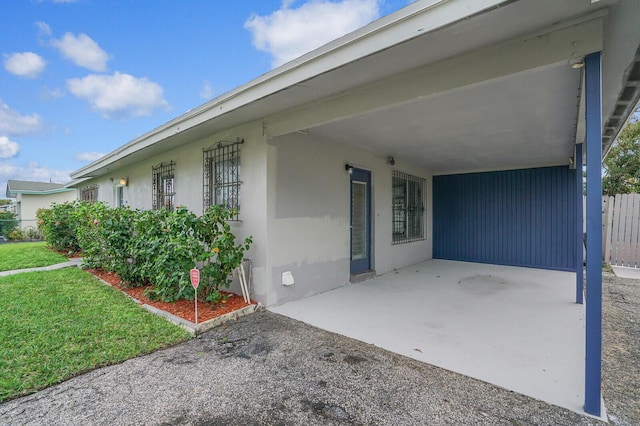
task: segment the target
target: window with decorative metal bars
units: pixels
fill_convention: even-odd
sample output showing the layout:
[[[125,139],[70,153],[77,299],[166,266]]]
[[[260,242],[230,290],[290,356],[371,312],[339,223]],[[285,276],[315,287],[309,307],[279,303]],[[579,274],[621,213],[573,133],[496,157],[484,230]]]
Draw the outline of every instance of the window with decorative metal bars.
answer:
[[[392,244],[398,244],[421,240],[425,239],[425,223],[424,216],[426,200],[426,187],[424,179],[397,171],[393,171],[393,180],[392,184],[393,200],[393,215]]]
[[[171,161],[172,162],[164,162],[156,166],[152,167],[152,177],[153,181],[152,186],[153,195],[152,202],[152,210],[158,210],[164,207],[168,210],[173,211],[175,206],[174,202],[175,194],[175,176],[174,174],[175,162]]]
[[[96,202],[98,199],[98,185],[89,185],[91,186],[86,186],[80,189],[80,200],[92,203]]]
[[[221,205],[236,212],[232,220],[239,220],[240,202],[240,188],[242,183],[240,180],[240,145],[245,141],[239,137],[235,142],[230,142],[220,141],[203,151],[203,211],[214,205]]]

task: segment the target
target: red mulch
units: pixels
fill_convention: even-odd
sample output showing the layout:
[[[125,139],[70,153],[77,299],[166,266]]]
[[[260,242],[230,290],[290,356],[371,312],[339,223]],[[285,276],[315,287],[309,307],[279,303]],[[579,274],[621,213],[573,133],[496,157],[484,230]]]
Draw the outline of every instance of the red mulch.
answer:
[[[88,269],[88,271],[118,289],[123,291],[137,300],[144,304],[150,305],[170,313],[191,322],[195,322],[195,310],[194,301],[180,300],[173,302],[151,301],[144,293],[147,288],[152,286],[150,284],[142,287],[129,288],[122,285],[120,277],[116,273],[95,269]],[[240,309],[250,305],[245,303],[243,297],[232,293],[226,292],[222,292],[226,299],[225,303],[221,302],[216,304],[209,302],[198,300],[198,324]],[[256,304],[252,300],[250,304]]]

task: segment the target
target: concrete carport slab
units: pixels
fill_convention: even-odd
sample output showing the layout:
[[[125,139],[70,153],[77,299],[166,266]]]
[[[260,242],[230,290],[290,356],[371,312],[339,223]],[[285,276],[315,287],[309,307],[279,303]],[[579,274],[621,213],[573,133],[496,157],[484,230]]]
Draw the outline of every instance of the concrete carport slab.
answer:
[[[585,306],[574,303],[576,273],[442,260],[431,260],[362,282],[275,307],[269,310],[323,329],[363,341],[409,357],[506,388],[580,413],[584,413]],[[607,418],[603,409],[601,418]]]

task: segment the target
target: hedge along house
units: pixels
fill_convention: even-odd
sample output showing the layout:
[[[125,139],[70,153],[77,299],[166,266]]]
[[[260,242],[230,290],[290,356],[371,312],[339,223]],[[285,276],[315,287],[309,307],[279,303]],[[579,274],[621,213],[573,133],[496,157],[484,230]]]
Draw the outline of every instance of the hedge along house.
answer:
[[[582,284],[581,168],[585,152],[587,161],[587,284],[588,288],[585,411],[600,416],[600,239],[601,154],[609,147],[638,98],[638,60],[640,4],[636,1],[552,0],[433,0],[418,2],[298,58],[147,133],[72,174],[81,193],[96,190],[99,201],[145,209],[183,205],[198,213],[211,204],[223,203],[240,208],[234,228],[239,236],[254,235],[254,244],[251,250],[254,297],[269,307],[336,288],[369,276],[378,275],[432,258],[573,271]],[[576,285],[576,301],[581,302],[581,286]]]

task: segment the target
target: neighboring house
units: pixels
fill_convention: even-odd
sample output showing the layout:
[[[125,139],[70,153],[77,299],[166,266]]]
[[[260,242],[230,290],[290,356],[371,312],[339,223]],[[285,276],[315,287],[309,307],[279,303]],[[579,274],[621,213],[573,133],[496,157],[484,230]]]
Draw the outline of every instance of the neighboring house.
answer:
[[[10,212],[14,214],[16,214],[16,205],[14,202],[10,202],[12,203],[1,205],[0,206],[0,211],[5,212]]]
[[[632,0],[611,1],[567,0],[454,0],[450,1],[419,1],[269,72],[137,138],[72,174],[81,192],[97,188],[99,201],[145,209],[183,205],[199,214],[211,204],[227,204],[240,209],[233,228],[239,237],[254,236],[251,251],[254,298],[269,306],[320,293],[360,279],[435,258],[582,272],[581,245],[581,168],[584,144],[592,148],[590,182],[599,183],[599,154],[606,152],[640,96],[639,44],[640,1]]]
[[[37,221],[36,214],[38,209],[43,208],[49,208],[52,203],[63,203],[69,201],[77,200],[77,189],[73,188],[68,188],[63,184],[13,180],[7,181],[6,198],[16,198],[15,211],[20,229],[24,230],[37,227]]]

